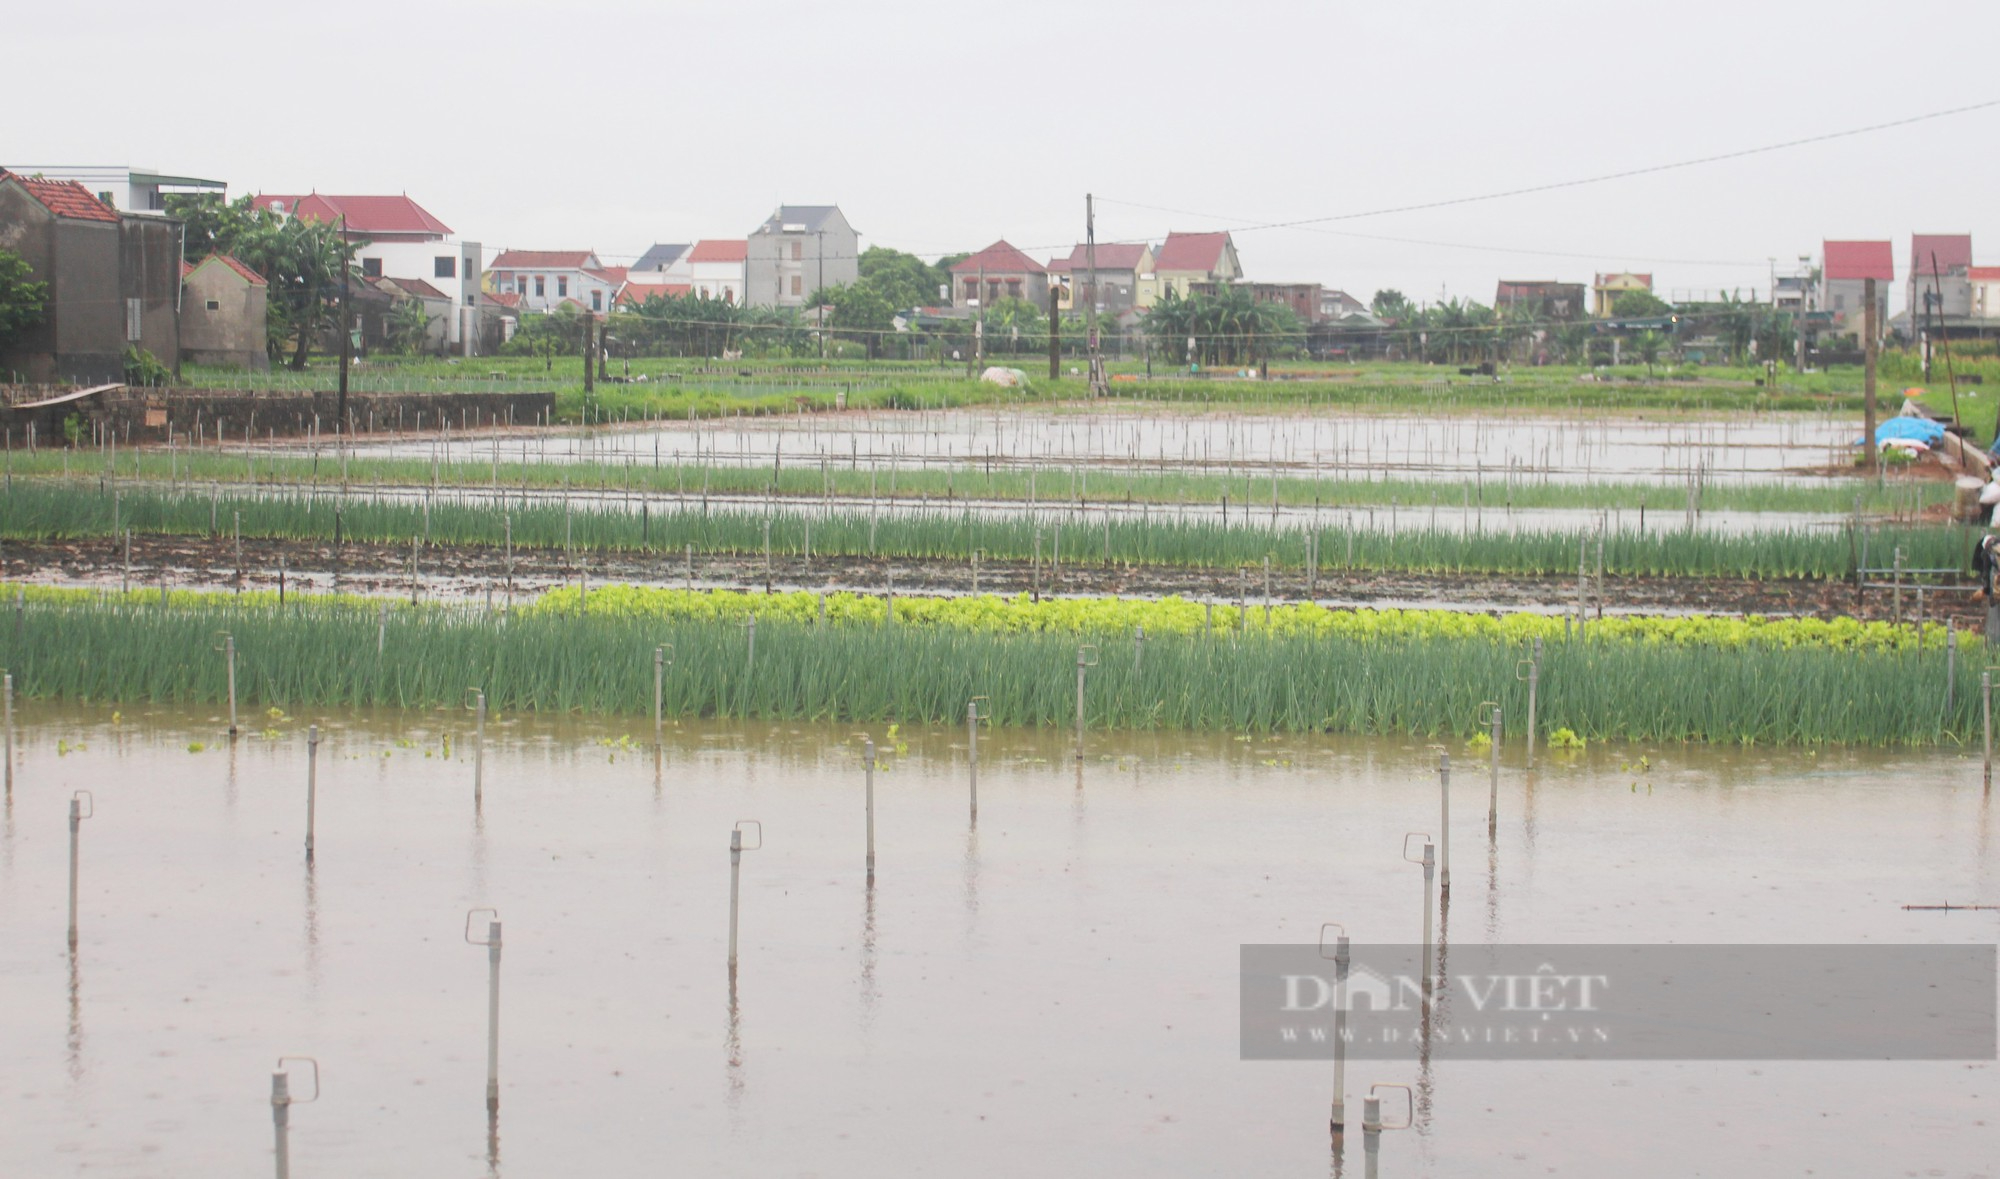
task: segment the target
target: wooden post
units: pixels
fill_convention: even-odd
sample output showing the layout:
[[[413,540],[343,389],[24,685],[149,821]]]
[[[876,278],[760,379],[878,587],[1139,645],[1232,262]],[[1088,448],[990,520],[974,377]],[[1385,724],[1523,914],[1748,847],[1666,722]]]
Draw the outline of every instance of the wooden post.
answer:
[[[1875,470],[1879,460],[1876,438],[1877,410],[1877,375],[1878,339],[1876,278],[1870,277],[1864,280],[1864,348],[1865,364],[1864,387],[1864,443],[1865,465],[1868,470]]]
[[[1049,289],[1048,302],[1049,330],[1049,377],[1052,382],[1060,378],[1060,323],[1058,297],[1059,293],[1057,284],[1052,282]]]

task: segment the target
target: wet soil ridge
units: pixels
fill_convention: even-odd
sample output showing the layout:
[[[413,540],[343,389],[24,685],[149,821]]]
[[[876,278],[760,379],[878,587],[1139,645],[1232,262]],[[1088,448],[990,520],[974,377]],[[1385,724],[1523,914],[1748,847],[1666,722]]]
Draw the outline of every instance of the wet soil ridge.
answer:
[[[970,698],[986,697],[995,724],[1061,727],[1074,723],[1078,643],[1072,635],[992,633],[907,625],[840,625],[772,618],[754,629],[729,621],[496,612],[462,606],[391,610],[370,603],[294,600],[286,606],[123,602],[23,603],[0,629],[0,655],[23,695],[71,700],[217,702],[226,699],[228,669],[216,650],[218,631],[233,636],[238,691],[250,707],[384,706],[427,709],[462,705],[467,685],[481,686],[492,710],[647,715],[652,707],[654,650],[667,642],[676,654],[663,705],[672,715],[828,722],[956,723]],[[1538,683],[1537,736],[1561,748],[1560,737],[1736,743],[1976,744],[1980,730],[1977,661],[1931,649],[1890,651],[1676,645],[1593,638],[1545,643]],[[1255,632],[1099,639],[1085,686],[1085,724],[1091,728],[1404,734],[1465,740],[1484,730],[1486,700],[1526,722],[1525,644],[1464,635],[1335,640]]]

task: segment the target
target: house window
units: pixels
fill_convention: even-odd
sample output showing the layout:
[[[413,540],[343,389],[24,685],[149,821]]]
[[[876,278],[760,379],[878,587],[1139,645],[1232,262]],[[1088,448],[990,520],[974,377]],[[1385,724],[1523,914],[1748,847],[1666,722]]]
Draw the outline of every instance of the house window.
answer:
[[[794,261],[802,259],[802,241],[798,240],[794,240],[790,243],[791,247],[791,257]]]
[[[567,276],[557,276],[557,293],[558,297],[567,297],[568,290]]]
[[[792,296],[802,296],[802,276],[796,275],[792,275],[790,281],[790,292]]]
[[[723,298],[726,303],[734,304],[734,295],[733,288],[729,287],[723,287]]]
[[[602,310],[602,291],[594,289],[591,293],[591,307],[594,312]]]
[[[382,276],[382,260],[377,257],[364,257],[361,261],[361,270],[364,277],[369,278],[378,278]]]
[[[967,279],[964,285],[964,297],[969,301],[977,301],[979,294],[978,280],[974,279]]]
[[[1845,294],[1836,294],[1835,299],[1835,310],[1845,310]]]
[[[209,312],[219,312],[220,308],[220,304],[218,300],[205,300],[205,309]]]
[[[457,259],[453,256],[436,256],[434,260],[434,277],[441,278],[455,278],[457,273],[456,269]]]
[[[546,294],[545,287],[545,280],[543,276],[535,276],[534,281],[534,293],[537,298],[544,298]]]

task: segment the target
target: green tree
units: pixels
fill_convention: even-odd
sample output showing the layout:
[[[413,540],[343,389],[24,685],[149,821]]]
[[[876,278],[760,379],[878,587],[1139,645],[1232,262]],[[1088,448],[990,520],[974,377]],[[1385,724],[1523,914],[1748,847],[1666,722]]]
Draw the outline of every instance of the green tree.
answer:
[[[873,284],[859,282],[850,286],[837,286],[824,292],[825,301],[819,305],[832,307],[827,319],[828,326],[840,338],[862,343],[871,359],[877,356],[886,334],[894,331],[895,308]]]
[[[290,368],[305,368],[314,340],[338,324],[337,304],[343,272],[351,272],[359,244],[344,241],[337,225],[298,218],[282,218],[267,208],[255,207],[248,196],[226,204],[212,194],[178,194],[167,197],[168,212],[188,221],[188,254],[220,252],[235,256],[267,280],[267,335],[274,355],[288,345],[293,352]]]
[[[1410,316],[1415,309],[1403,293],[1392,288],[1379,290],[1375,293],[1371,301],[1371,308],[1376,316],[1382,319],[1400,321]]]
[[[1612,317],[1621,319],[1658,317],[1670,315],[1674,311],[1673,306],[1649,291],[1633,290],[1619,295],[1612,304]]]
[[[859,279],[855,285],[870,288],[892,308],[897,310],[937,305],[939,287],[949,283],[949,274],[915,256],[880,246],[872,246],[863,252],[858,262]]]
[[[1639,332],[1634,338],[1633,343],[1647,369],[1649,378],[1653,375],[1653,369],[1666,343],[1666,337],[1659,332],[1652,330]]]
[[[416,355],[425,350],[432,321],[421,299],[409,298],[395,303],[386,319],[384,326],[391,349],[409,355]]]
[[[0,351],[5,351],[21,333],[41,322],[48,298],[47,283],[33,281],[31,270],[26,261],[12,251],[0,249]]]

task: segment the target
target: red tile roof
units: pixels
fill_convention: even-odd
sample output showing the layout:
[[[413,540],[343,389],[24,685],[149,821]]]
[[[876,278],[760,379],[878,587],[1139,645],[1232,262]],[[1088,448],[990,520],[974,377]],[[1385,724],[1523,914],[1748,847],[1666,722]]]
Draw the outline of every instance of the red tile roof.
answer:
[[[1912,237],[1912,272],[1918,275],[1931,275],[1933,270],[1933,253],[1937,271],[1942,274],[1950,274],[1971,264],[1972,240],[1970,234],[1919,235]]]
[[[1968,271],[1968,278],[1975,281],[1993,281],[2000,280],[2000,266],[1969,266]]]
[[[742,262],[747,259],[747,240],[742,239],[701,240],[695,244],[687,258],[690,263],[719,263]]]
[[[455,232],[407,196],[337,195],[312,193],[304,195],[259,195],[253,200],[255,205],[311,220],[337,224],[344,218],[349,234],[427,234],[448,236]]]
[[[635,305],[644,302],[647,298],[656,296],[666,298],[682,297],[691,293],[692,287],[688,284],[645,284],[628,282],[619,293],[614,303],[630,303]]]
[[[211,261],[215,261],[229,268],[253,286],[267,286],[265,278],[234,256],[222,253],[213,253],[192,264],[184,263],[183,279]]]
[[[1136,270],[1148,248],[1145,243],[1098,243],[1095,249],[1097,269],[1102,270]],[[1066,262],[1065,269],[1078,273],[1086,271],[1088,248],[1086,244],[1077,244]],[[1226,238],[1226,235],[1218,234],[1217,238]]]
[[[1213,272],[1219,268],[1225,247],[1231,242],[1228,232],[1208,233],[1170,233],[1156,255],[1155,263],[1157,271],[1196,272]]]
[[[498,292],[486,293],[482,292],[482,297],[504,307],[515,308],[520,306],[522,299],[520,294],[513,292]]]
[[[1866,279],[1892,280],[1894,276],[1893,247],[1889,241],[1828,241],[1823,242],[1824,276],[1827,281]]]
[[[117,212],[107,207],[75,180],[59,182],[25,176],[0,169],[0,179],[11,179],[18,183],[53,215],[62,218],[116,223],[119,219]]]
[[[606,266],[595,272],[599,277],[603,278],[614,286],[621,284],[627,280],[630,267],[622,266]]]
[[[584,269],[591,266],[595,260],[594,251],[585,250],[577,251],[505,250],[488,267],[492,270],[525,269]]]
[[[951,269],[953,273],[975,273],[983,270],[989,275],[1017,273],[1045,274],[1047,269],[1003,239],[955,264]]]
[[[384,278],[383,282],[394,286],[412,296],[431,299],[448,300],[451,297],[424,280],[412,278]]]

